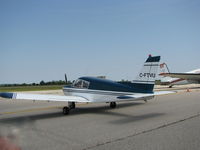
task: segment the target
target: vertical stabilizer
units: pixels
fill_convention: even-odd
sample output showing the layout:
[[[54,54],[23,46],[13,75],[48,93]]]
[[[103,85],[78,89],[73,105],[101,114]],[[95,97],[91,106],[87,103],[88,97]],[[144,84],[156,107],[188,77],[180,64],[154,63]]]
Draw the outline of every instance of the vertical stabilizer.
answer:
[[[159,66],[160,56],[153,56],[149,55],[149,56],[145,62],[142,69],[138,74],[139,75],[137,75],[135,80],[133,80],[133,84],[132,84],[134,88],[135,89],[143,92],[144,93],[152,93],[153,91],[154,86],[157,74],[157,71]]]

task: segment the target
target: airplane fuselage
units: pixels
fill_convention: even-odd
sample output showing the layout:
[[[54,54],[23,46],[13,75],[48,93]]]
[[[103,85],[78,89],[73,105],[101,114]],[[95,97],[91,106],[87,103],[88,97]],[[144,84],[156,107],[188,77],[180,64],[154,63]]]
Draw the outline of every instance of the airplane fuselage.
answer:
[[[120,99],[115,98],[124,95],[131,95],[141,93],[150,93],[148,90],[150,86],[151,89],[153,85],[151,84],[150,84],[143,86],[143,84],[138,84],[129,82],[121,83],[115,82],[110,80],[97,78],[93,77],[81,77],[70,86],[65,86],[63,89],[64,94],[70,96],[78,96],[83,97],[91,101],[91,100],[94,102],[107,102],[111,100],[114,101],[119,101]]]
[[[195,79],[196,78],[189,80],[188,79],[176,78],[170,77],[166,76],[168,77],[163,77],[161,80],[161,84],[165,85],[169,85],[171,87],[174,85],[178,85],[193,84],[200,84],[199,77]],[[195,69],[197,70],[193,70],[185,73],[186,74],[198,74],[200,73],[200,69]]]

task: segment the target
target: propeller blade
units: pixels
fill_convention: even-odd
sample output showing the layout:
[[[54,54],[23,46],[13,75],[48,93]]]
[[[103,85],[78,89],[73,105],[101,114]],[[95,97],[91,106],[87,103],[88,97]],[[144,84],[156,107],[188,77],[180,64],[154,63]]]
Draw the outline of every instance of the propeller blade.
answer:
[[[67,79],[67,75],[65,73],[65,82],[67,83],[68,82]]]

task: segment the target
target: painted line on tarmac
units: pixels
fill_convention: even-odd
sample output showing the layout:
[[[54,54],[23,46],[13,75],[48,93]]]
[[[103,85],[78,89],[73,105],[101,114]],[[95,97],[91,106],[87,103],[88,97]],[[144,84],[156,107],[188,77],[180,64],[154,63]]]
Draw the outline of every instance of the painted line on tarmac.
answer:
[[[97,145],[90,146],[83,149],[81,150],[87,150],[96,149],[98,147],[104,146],[108,144],[112,144],[120,141],[126,140],[128,138],[136,137],[136,136],[144,134],[149,133],[156,130],[165,128],[171,126],[175,125],[179,123],[181,123],[188,120],[195,118],[200,117],[200,113],[196,113],[198,114],[194,114],[191,116],[189,116],[185,118],[178,120],[167,123],[156,127],[151,129],[141,131],[137,133],[134,133],[130,135],[124,137],[120,137],[117,139],[115,139],[111,140],[113,139],[100,143],[95,144]]]

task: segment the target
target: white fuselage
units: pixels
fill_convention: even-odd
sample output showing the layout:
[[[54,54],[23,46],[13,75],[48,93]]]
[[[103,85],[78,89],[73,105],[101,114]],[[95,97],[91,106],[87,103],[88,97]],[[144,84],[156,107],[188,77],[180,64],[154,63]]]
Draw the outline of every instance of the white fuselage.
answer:
[[[70,88],[66,87],[68,88],[63,88],[63,91],[66,96],[76,96],[83,97],[87,99],[89,100],[87,101],[94,102],[107,102],[114,101],[112,102],[122,101],[116,97],[119,97],[117,96],[126,95],[132,95],[136,94],[137,95],[141,93],[124,92],[110,91],[99,90],[85,89]],[[145,98],[140,98],[137,100],[142,100]],[[154,97],[152,97],[148,98],[148,99],[152,99]],[[126,101],[130,101],[128,100],[123,100]],[[145,100],[147,100],[147,99],[146,97]]]

